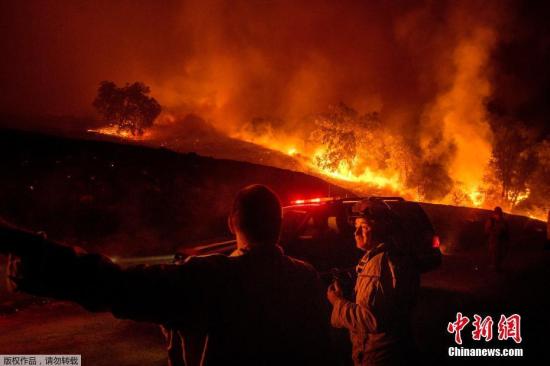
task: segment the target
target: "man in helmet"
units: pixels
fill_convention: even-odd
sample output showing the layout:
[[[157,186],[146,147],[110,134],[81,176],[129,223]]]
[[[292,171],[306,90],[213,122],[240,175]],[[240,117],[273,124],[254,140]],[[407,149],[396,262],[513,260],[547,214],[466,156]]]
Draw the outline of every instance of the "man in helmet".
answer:
[[[329,364],[328,316],[326,318],[318,274],[309,264],[284,255],[278,244],[281,221],[281,207],[277,197],[267,186],[253,185],[242,189],[237,195],[228,220],[230,229],[236,236],[238,256],[214,255],[190,258],[180,265],[161,265],[123,269],[99,254],[88,254],[81,250],[49,241],[42,237],[0,223],[0,253],[11,253],[18,258],[8,278],[19,290],[38,295],[74,301],[91,311],[109,311],[117,317],[165,324],[180,332],[194,332],[207,334],[200,364],[217,365],[236,365]]]
[[[399,250],[395,244],[390,231],[391,223],[386,215],[366,215],[355,220],[355,236],[356,246],[365,252],[357,267],[357,280],[355,288],[355,302],[343,298],[339,283],[335,282],[327,289],[327,297],[332,306],[331,322],[334,327],[349,329],[352,343],[352,357],[355,365],[399,365],[411,362],[413,354],[413,343],[410,327],[411,315],[419,285],[419,274],[412,258]]]

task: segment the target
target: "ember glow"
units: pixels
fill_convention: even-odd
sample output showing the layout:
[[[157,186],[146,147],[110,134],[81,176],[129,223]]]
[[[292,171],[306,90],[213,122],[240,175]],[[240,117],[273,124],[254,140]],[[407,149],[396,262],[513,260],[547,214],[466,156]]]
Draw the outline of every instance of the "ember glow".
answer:
[[[124,139],[134,140],[139,141],[148,139],[150,136],[150,131],[145,131],[144,135],[138,136],[140,135],[134,135],[130,132],[126,130],[122,130],[115,126],[109,126],[95,129],[88,129],[87,131],[91,133],[95,133],[99,134],[112,136],[117,137]]]

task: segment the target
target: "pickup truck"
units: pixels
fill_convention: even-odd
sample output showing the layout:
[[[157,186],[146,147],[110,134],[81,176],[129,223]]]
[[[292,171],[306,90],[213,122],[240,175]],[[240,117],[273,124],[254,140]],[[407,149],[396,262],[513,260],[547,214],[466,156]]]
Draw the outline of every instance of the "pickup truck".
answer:
[[[307,261],[323,274],[353,270],[363,253],[355,247],[354,234],[354,220],[358,217],[368,215],[383,215],[391,220],[395,229],[393,240],[399,244],[400,249],[415,257],[421,274],[436,268],[441,264],[441,252],[439,248],[439,240],[428,217],[419,204],[399,197],[375,197],[357,198],[318,198],[293,201],[290,205],[283,207],[283,222],[280,243],[286,254]],[[216,253],[229,254],[235,249],[235,240],[228,240],[179,249],[174,256],[161,256],[145,258],[123,258],[114,260],[123,266],[142,263],[159,263],[178,262],[191,255],[204,255]]]

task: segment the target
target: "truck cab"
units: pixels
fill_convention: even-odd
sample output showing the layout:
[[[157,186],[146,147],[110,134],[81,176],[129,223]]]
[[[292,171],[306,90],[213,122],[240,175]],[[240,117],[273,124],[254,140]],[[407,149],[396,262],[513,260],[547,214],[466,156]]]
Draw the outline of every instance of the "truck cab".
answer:
[[[293,201],[292,204],[283,208],[283,224],[281,240],[281,245],[287,254],[309,262],[322,272],[335,268],[350,268],[356,266],[363,253],[355,247],[354,230],[354,222],[357,217],[372,215],[383,215],[390,220],[393,228],[391,239],[401,252],[415,257],[421,273],[436,269],[441,264],[441,253],[439,247],[439,240],[427,215],[418,203],[404,200],[400,197],[364,197],[351,199],[329,198],[321,198]],[[365,212],[365,207],[369,207],[370,212]]]
[[[286,254],[310,263],[322,274],[327,274],[336,269],[352,272],[364,253],[355,246],[354,223],[356,218],[371,214],[383,214],[390,218],[394,226],[391,239],[401,252],[414,257],[421,273],[436,269],[441,264],[441,253],[439,247],[439,240],[427,215],[418,203],[404,200],[400,197],[376,197],[349,198],[317,198],[305,200],[297,200],[282,208],[283,216],[280,244]],[[191,255],[203,255],[216,253],[229,254],[235,249],[235,240],[229,240],[187,248],[183,248],[176,253],[176,261],[180,261]],[[370,212],[364,212],[366,206],[370,207]]]

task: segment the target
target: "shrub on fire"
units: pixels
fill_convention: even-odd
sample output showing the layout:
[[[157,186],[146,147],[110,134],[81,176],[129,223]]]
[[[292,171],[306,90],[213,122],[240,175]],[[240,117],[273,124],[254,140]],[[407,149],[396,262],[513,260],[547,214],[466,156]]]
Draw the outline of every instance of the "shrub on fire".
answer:
[[[359,166],[357,159],[360,155],[363,159],[370,158],[376,159],[375,152],[381,150],[373,149],[373,145],[380,145],[381,139],[375,139],[372,132],[380,127],[380,121],[378,113],[374,112],[361,115],[356,111],[343,103],[340,103],[334,106],[330,106],[328,112],[316,116],[314,120],[315,128],[309,137],[309,142],[324,147],[315,154],[314,163],[321,169],[330,172],[352,171]],[[368,146],[370,151],[369,156],[362,151],[360,151],[363,146]]]

